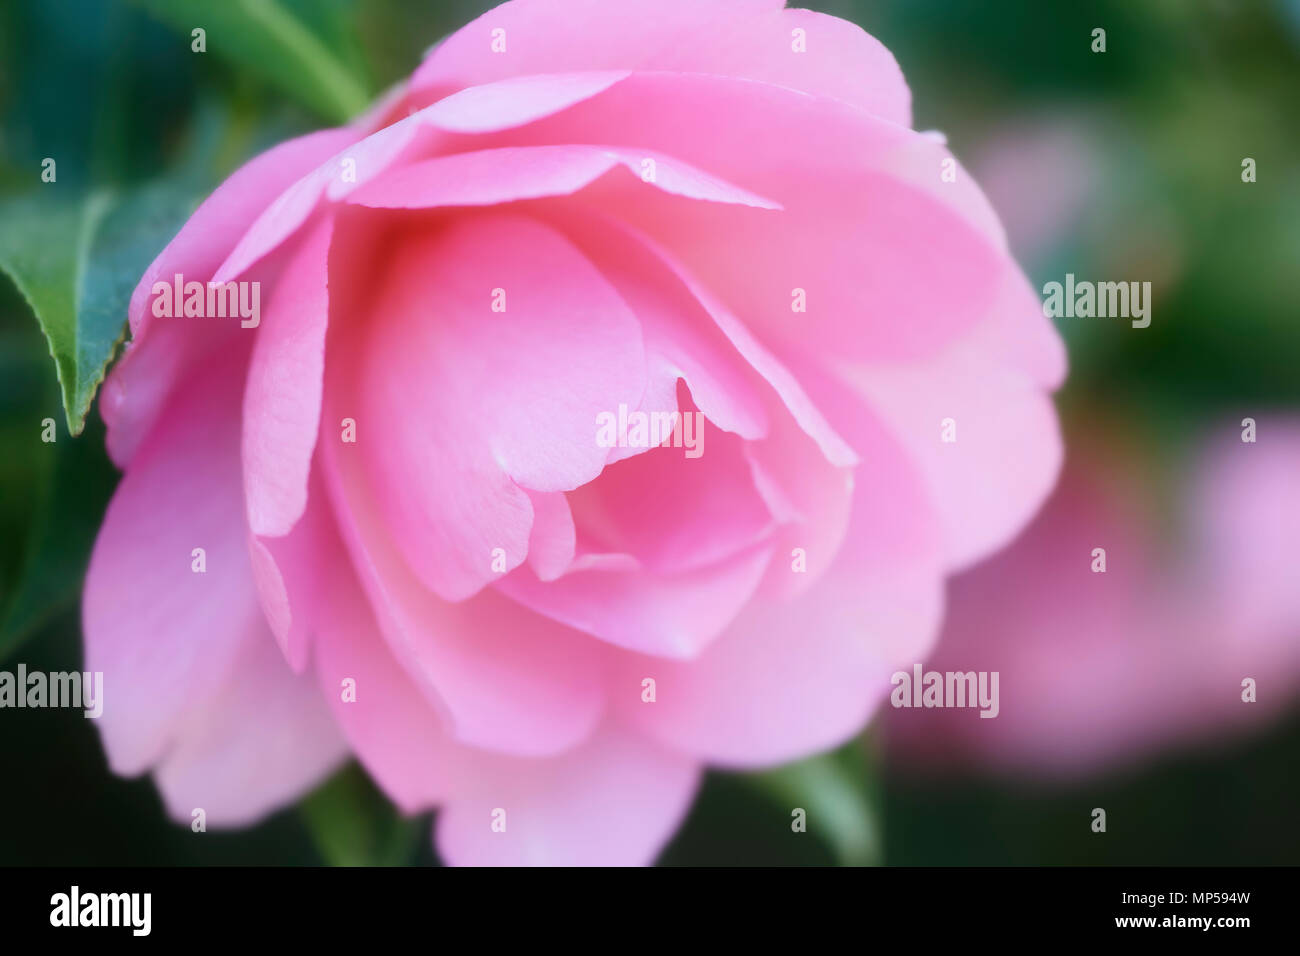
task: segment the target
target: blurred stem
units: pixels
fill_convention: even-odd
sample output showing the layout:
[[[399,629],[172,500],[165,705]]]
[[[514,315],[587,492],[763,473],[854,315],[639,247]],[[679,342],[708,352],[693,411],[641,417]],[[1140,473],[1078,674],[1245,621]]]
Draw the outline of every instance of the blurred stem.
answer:
[[[356,58],[345,60],[322,37],[279,0],[133,0],[152,15],[189,38],[199,22],[210,32],[213,52],[230,60],[240,71],[256,75],[286,95],[333,122],[344,123],[363,111],[371,101],[366,82],[348,64]]]
[[[299,806],[305,822],[325,862],[332,866],[399,866],[408,863],[423,826],[420,820],[402,818],[356,763],[350,763],[303,800]]]
[[[299,54],[301,62],[312,70],[311,80],[336,104],[335,120],[347,120],[363,111],[369,103],[370,97],[363,85],[355,79],[347,68],[304,26],[278,4],[261,0],[238,0],[250,18],[285,47]]]
[[[750,778],[780,806],[806,809],[808,830],[827,844],[842,866],[877,866],[883,863],[883,847],[877,791],[865,741],[859,738],[839,749],[754,775]]]

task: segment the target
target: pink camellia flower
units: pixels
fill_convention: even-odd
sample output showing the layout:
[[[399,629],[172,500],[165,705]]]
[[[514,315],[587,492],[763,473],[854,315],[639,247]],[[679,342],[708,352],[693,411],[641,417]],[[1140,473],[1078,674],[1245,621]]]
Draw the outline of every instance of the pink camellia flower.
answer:
[[[1300,693],[1300,595],[1293,552],[1300,535],[1300,421],[1261,417],[1255,442],[1241,441],[1241,427],[1223,422],[1218,437],[1191,456],[1175,507],[1163,506],[1141,454],[1116,438],[1123,429],[1111,422],[1103,444],[1098,434],[1078,436],[1057,490],[1029,529],[1006,551],[951,583],[947,624],[924,670],[939,672],[998,671],[1000,704],[997,719],[981,719],[972,710],[903,708],[889,711],[885,723],[891,755],[901,768],[980,767],[1014,775],[1065,780],[1130,764],[1164,749],[1221,739],[1268,724],[1294,706]]]
[[[175,819],[202,807],[210,824],[243,825],[303,793],[351,752],[404,812],[438,807],[437,846],[450,863],[642,863],[652,860],[688,808],[703,765],[761,768],[830,747],[853,736],[887,693],[892,670],[923,655],[937,631],[944,575],[1010,540],[1052,486],[1060,450],[1049,392],[1063,378],[1063,351],[980,192],[939,141],[910,130],[909,92],[890,53],[853,24],[764,0],[517,0],[492,10],[436,47],[402,90],[355,124],[289,141],[248,162],[210,197],[144,275],[130,306],[131,345],[104,388],[109,451],[125,473],[97,541],[84,597],[88,668],[104,671],[107,705],[99,726],[116,773],[152,772]]]

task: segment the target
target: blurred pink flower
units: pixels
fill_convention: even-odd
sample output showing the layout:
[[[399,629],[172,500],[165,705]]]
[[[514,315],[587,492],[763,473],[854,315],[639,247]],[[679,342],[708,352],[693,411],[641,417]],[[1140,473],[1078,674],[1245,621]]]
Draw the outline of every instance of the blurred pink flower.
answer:
[[[1294,548],[1300,537],[1300,421],[1261,420],[1258,443],[1241,442],[1240,428],[1230,424],[1196,456],[1185,478],[1181,526],[1173,536],[1162,530],[1167,517],[1137,452],[1116,450],[1118,426],[1073,441],[1067,466],[1051,499],[1025,533],[1003,553],[951,582],[945,628],[925,670],[1000,672],[1000,714],[984,720],[975,711],[952,709],[891,710],[883,724],[891,759],[905,767],[983,766],[1014,773],[1070,777],[1130,763],[1160,748],[1211,740],[1266,723],[1292,705],[1300,688],[1300,597]],[[1242,700],[1246,677],[1257,682],[1256,703]],[[1105,548],[1105,573],[1094,572],[1095,548]]]
[[[131,305],[132,344],[103,391],[110,453],[126,471],[98,538],[84,597],[88,668],[104,671],[108,705],[99,725],[115,772],[153,772],[173,817],[204,807],[210,824],[247,824],[313,786],[351,751],[404,812],[439,807],[437,846],[450,863],[641,863],[651,860],[687,811],[702,765],[768,766],[838,744],[859,730],[887,691],[892,669],[925,653],[936,632],[944,573],[1008,542],[1051,488],[1060,452],[1050,392],[1064,376],[1064,355],[982,195],[941,144],[910,130],[909,92],[890,53],[851,23],[763,0],[518,0],[491,11],[439,45],[401,91],[355,125],[290,141],[249,162],[214,193],[144,275]],[[260,281],[267,289],[259,322],[160,315],[176,275],[198,282]],[[698,450],[598,441],[598,422],[630,412],[701,413],[708,429]],[[940,442],[942,419],[955,418],[958,442]]]
[[[1097,135],[1082,118],[1069,119],[1047,116],[1034,116],[997,128],[973,155],[970,165],[989,198],[999,212],[1013,250],[1023,256],[1040,255],[1067,237],[1092,198],[1103,160],[1092,143]]]

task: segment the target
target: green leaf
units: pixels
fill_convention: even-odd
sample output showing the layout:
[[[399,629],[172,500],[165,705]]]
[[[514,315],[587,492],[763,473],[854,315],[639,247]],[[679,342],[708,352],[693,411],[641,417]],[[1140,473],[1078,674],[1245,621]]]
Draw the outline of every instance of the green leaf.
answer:
[[[879,815],[875,807],[874,787],[863,741],[857,740],[836,751],[822,754],[769,771],[750,775],[750,779],[782,807],[805,809],[808,832],[831,847],[841,866],[872,866],[881,864],[882,850]]]
[[[0,209],[0,268],[9,274],[36,316],[48,342],[60,382],[69,429],[79,434],[88,406],[115,346],[121,325],[120,319],[110,328],[81,325],[78,314],[80,281],[89,237],[105,210],[102,195],[82,205],[42,202],[32,198],[9,202]]]
[[[199,56],[215,54],[263,78],[285,94],[332,122],[345,122],[363,110],[371,98],[357,67],[358,57],[353,49],[334,50],[282,0],[135,0],[145,10],[190,38],[194,29],[203,28],[207,53],[194,53]],[[337,38],[339,31],[330,29],[329,33]]]
[[[121,194],[99,191],[76,203],[28,196],[0,204],[0,269],[8,273],[35,314],[56,364],[69,431],[80,435],[91,402],[122,336],[131,293],[147,266],[195,208],[192,199],[174,185],[164,184]]]
[[[299,805],[304,819],[327,863],[334,866],[397,866],[407,863],[424,827],[420,819],[404,819],[354,762],[346,767],[304,799]]]

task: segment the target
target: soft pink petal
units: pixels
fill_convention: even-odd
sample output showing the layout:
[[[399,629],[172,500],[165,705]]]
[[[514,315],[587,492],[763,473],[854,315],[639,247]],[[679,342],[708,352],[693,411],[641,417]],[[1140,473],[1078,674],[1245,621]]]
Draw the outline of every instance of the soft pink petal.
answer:
[[[538,492],[529,491],[528,495],[533,507],[533,524],[530,532],[528,546],[528,564],[542,581],[552,580],[563,574],[571,565],[575,557],[576,533],[573,516],[565,494],[561,492]]]
[[[607,726],[584,746],[560,757],[540,761],[467,755],[458,778],[458,790],[437,815],[436,844],[445,861],[458,865],[611,866],[651,864],[688,811],[698,784],[699,768],[695,761],[660,748],[624,730]],[[494,813],[504,809],[505,832],[493,832]]]
[[[521,755],[551,754],[569,748],[589,736],[604,708],[604,656],[597,642],[531,614],[489,589],[460,603],[448,603],[421,586],[394,548],[363,477],[358,445],[344,444],[332,438],[324,443],[324,472],[345,543],[386,641],[397,662],[441,715],[453,738],[466,744]]]
[[[140,773],[158,761],[187,731],[206,701],[226,683],[248,633],[266,634],[249,567],[238,461],[238,402],[243,354],[235,352],[206,368],[175,395],[152,434],[128,467],[108,509],[91,558],[82,602],[87,671],[103,671],[106,704],[98,723],[113,770],[126,776]],[[193,549],[204,548],[206,572],[192,572]]]
[[[765,209],[778,209],[778,205],[663,154],[608,146],[574,144],[517,148],[505,147],[440,156],[403,166],[351,193],[349,203],[382,208],[418,208],[489,205],[519,200],[572,194],[620,166],[641,181],[668,193],[698,200],[740,204]]]
[[[816,343],[828,355],[887,361],[933,354],[962,332],[985,320],[1000,303],[1007,274],[1018,272],[981,194],[957,165],[957,182],[942,181],[948,151],[937,141],[834,100],[805,96],[781,87],[714,76],[639,72],[569,110],[512,132],[509,146],[576,142],[594,128],[608,141],[625,141],[662,152],[783,205],[778,217],[744,207],[711,203],[669,208],[640,193],[628,196],[622,214],[668,247],[721,302],[767,342]],[[792,311],[796,289],[804,290],[807,312]],[[507,144],[491,136],[479,148]]]
[[[808,589],[837,561],[848,529],[853,506],[855,469],[839,467],[826,460],[810,437],[788,416],[773,415],[773,427],[764,441],[747,443],[744,450],[752,470],[753,481],[778,526],[774,540],[776,556],[761,587],[761,592],[772,598],[790,598]],[[790,573],[797,548],[807,569],[801,573]],[[869,462],[859,467],[873,467]]]
[[[496,584],[496,589],[538,614],[623,648],[680,660],[697,655],[729,625],[754,594],[773,552],[770,546],[760,543],[737,555],[704,568],[673,575],[657,575],[640,568],[624,569],[622,560],[598,563],[593,570],[574,570],[554,582],[541,582],[527,566],[516,570]]]
[[[447,133],[493,133],[561,111],[620,82],[624,73],[524,77],[520,80],[469,89],[419,111],[369,135],[340,145],[337,152],[284,190],[270,203],[216,270],[216,281],[227,281],[241,275],[300,228],[325,199],[338,202],[406,157],[418,157],[436,148]]]
[[[536,221],[514,216],[479,216],[395,240],[393,253],[362,319],[355,407],[365,465],[396,545],[422,582],[451,601],[473,595],[491,579],[493,550],[504,549],[510,569],[524,561],[533,515],[526,489],[555,493],[580,486],[599,475],[607,453],[596,442],[597,414],[636,403],[644,387],[645,362],[639,329],[626,305],[588,262],[557,233]],[[491,311],[496,289],[504,290],[506,312]]]
[[[446,796],[455,773],[452,742],[434,707],[401,667],[382,638],[374,615],[349,566],[345,564],[331,568],[329,592],[323,596],[325,608],[317,635],[315,662],[321,689],[356,756],[378,784],[405,814],[413,814],[430,808]]]
[[[241,332],[237,322],[158,318],[152,315],[152,291],[155,281],[171,284],[178,273],[186,281],[206,282],[256,217],[274,197],[336,149],[346,144],[355,134],[346,129],[325,130],[283,143],[249,161],[232,175],[199,208],[145,272],[133,294],[129,308],[132,340],[102,388],[99,409],[108,427],[107,445],[112,459],[124,467],[149,432],[175,384],[200,360],[225,346],[227,340]]]
[[[306,506],[308,477],[319,424],[328,311],[327,272],[333,220],[325,217],[306,233],[290,254],[268,300],[254,344],[245,392],[242,451],[249,526],[255,535],[278,536],[288,533]]]
[[[1062,458],[1062,445],[1056,413],[1047,389],[1055,387],[1064,368],[1060,342],[1049,328],[1036,349],[1033,335],[1043,327],[1026,327],[1017,320],[1025,311],[1009,310],[979,327],[936,357],[909,363],[865,365],[848,372],[913,456],[944,526],[949,567],[967,567],[1013,539],[1041,506],[1056,481]],[[942,437],[944,419],[954,420],[956,441],[944,442]]]
[[[771,535],[774,520],[754,485],[740,438],[715,429],[701,416],[698,427],[698,457],[687,457],[687,449],[667,444],[609,466],[595,481],[567,494],[572,514],[586,541],[596,544],[603,551],[631,554],[650,573],[672,574],[700,569],[742,553]],[[682,403],[684,415],[700,416],[689,399]]]
[[[125,468],[133,458],[171,399],[173,389],[197,366],[213,355],[239,346],[239,321],[182,318],[156,318],[148,328],[148,334],[132,340],[121,359],[113,366],[100,391],[98,405],[107,429],[105,444],[110,457],[119,467]]]
[[[327,578],[334,564],[347,562],[347,557],[339,540],[331,507],[317,467],[303,515],[288,534],[281,537],[260,537],[249,533],[249,551],[252,570],[259,598],[268,623],[290,666],[297,673],[302,673],[309,659],[313,632],[328,615],[325,605],[328,594]]]
[[[336,152],[284,189],[270,202],[264,204],[263,210],[237,244],[215,270],[214,280],[224,282],[238,278],[269,253],[280,246],[308,220],[326,198],[340,198],[384,171],[420,137],[422,119],[416,114],[359,140],[354,139],[339,144]]]
[[[491,133],[524,125],[565,110],[620,83],[627,75],[626,71],[576,72],[567,69],[560,72],[507,78],[465,88],[432,104],[416,115],[429,124],[445,132],[467,134]]]
[[[550,0],[514,0],[489,11],[435,47],[412,79],[411,96],[428,98],[462,87],[520,75],[568,70],[639,69],[721,74],[771,83],[818,95],[839,98],[904,126],[910,123],[910,96],[895,60],[879,42],[848,21],[803,10],[782,10],[779,0],[644,0],[571,0],[560,5]],[[505,53],[492,51],[493,30],[505,30]],[[806,52],[795,52],[793,30],[806,33]]]
[[[840,100],[906,128],[911,125],[911,94],[895,58],[884,45],[848,20],[804,9],[773,10],[757,17],[734,18],[716,30],[698,29],[683,37],[680,42],[645,64],[644,68],[716,74],[764,82],[818,96]],[[795,51],[795,30],[802,30],[803,52]]]
[[[649,381],[638,411],[678,411],[678,380],[685,380],[696,405],[712,425],[750,440],[765,436],[768,425],[762,381],[679,277],[636,236],[606,216],[574,215],[552,208],[547,219],[558,224],[610,281],[636,316],[644,337]],[[610,463],[640,453],[644,448],[613,448]]]
[[[739,318],[703,284],[683,262],[645,236],[639,236],[640,241],[691,295],[744,360],[769,384],[792,417],[816,442],[829,461],[838,466],[851,466],[858,462],[857,456],[808,396],[804,387],[778,356],[756,337]]]
[[[177,235],[164,249],[144,273],[132,296],[129,311],[132,336],[140,339],[153,319],[150,309],[152,286],[157,281],[171,282],[175,273],[181,273],[187,281],[205,281],[213,276],[222,260],[236,244],[243,233],[278,195],[332,154],[347,145],[357,135],[352,129],[341,128],[320,131],[287,141],[255,157],[237,170],[201,204]]]
[[[611,698],[618,714],[665,745],[716,764],[744,766],[775,764],[837,745],[859,731],[888,692],[890,675],[900,667],[922,659],[934,639],[942,606],[941,544],[915,474],[901,449],[863,407],[841,392],[819,392],[819,400],[836,414],[837,422],[869,464],[858,469],[850,527],[839,559],[807,592],[790,600],[760,592],[725,633],[693,660],[675,661],[644,657],[621,660]],[[639,690],[645,678],[656,680],[656,702],[644,703]]]
[[[203,808],[209,826],[247,826],[270,812],[292,803],[331,774],[349,753],[314,680],[309,676],[293,676],[277,649],[271,635],[264,626],[246,633],[238,656],[220,692],[205,703],[174,748],[166,754],[155,776],[171,818],[188,823],[195,808]]]

